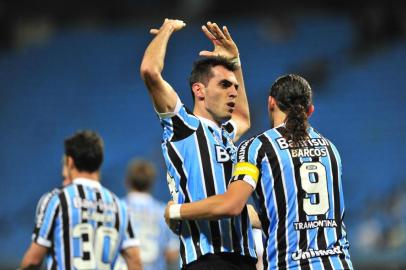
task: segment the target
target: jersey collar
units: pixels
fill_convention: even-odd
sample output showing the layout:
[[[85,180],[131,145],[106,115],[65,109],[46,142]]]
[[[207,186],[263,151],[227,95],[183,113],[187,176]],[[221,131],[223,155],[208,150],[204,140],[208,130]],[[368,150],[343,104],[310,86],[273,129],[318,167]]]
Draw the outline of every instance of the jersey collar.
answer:
[[[220,127],[213,121],[203,117],[199,116],[197,116],[204,124],[210,127],[214,130],[215,130],[221,134],[221,127]]]
[[[73,181],[73,183],[77,184],[81,184],[87,186],[93,187],[96,188],[100,188],[101,186],[100,182],[98,181],[86,178],[75,178]]]

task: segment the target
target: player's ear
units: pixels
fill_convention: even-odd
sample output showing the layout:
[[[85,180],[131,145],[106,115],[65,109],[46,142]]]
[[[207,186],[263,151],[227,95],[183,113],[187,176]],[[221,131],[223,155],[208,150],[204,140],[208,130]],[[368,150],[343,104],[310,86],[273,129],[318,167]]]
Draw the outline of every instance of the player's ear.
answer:
[[[198,82],[197,82],[192,85],[192,90],[197,100],[203,100],[205,96],[205,87],[202,83]]]
[[[308,110],[307,114],[308,118],[312,115],[315,109],[313,104],[311,104]]]
[[[269,112],[273,111],[276,105],[276,101],[274,97],[270,96],[268,98],[268,110]]]
[[[70,169],[74,168],[75,165],[74,162],[73,158],[70,156],[66,156],[65,159],[66,165],[68,169]]]

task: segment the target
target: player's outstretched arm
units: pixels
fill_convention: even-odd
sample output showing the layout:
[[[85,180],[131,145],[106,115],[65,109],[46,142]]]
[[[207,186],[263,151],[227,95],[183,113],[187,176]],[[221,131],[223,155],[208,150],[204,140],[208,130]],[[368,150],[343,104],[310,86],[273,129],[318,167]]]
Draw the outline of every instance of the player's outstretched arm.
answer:
[[[48,249],[45,247],[33,242],[29,248],[26,252],[22,260],[19,270],[23,270],[27,269],[31,270],[40,269],[41,267],[42,262],[46,254]]]
[[[252,193],[253,189],[250,185],[242,181],[238,181],[231,183],[228,189],[225,193],[209,197],[203,200],[190,203],[178,204],[169,203],[165,211],[165,218],[168,224],[171,219],[194,220],[206,219],[213,220],[239,215],[243,209]]]
[[[202,30],[208,39],[212,41],[214,47],[213,51],[201,51],[200,56],[222,56],[230,60],[236,64],[238,68],[235,72],[236,77],[239,84],[237,102],[233,113],[232,118],[238,125],[235,141],[250,128],[250,118],[249,107],[245,87],[239,54],[239,51],[237,46],[233,40],[226,26],[222,26],[222,30],[216,23],[208,22],[205,26],[202,26]]]
[[[173,33],[185,27],[185,23],[180,20],[165,19],[163,23],[159,29],[151,29],[150,33],[155,35],[154,39],[149,44],[144,54],[140,69],[141,76],[145,83],[149,91],[149,93],[152,98],[155,109],[160,113],[173,112],[175,108],[177,100],[177,95],[173,89],[162,77],[162,71],[164,66],[164,62],[168,41]]]

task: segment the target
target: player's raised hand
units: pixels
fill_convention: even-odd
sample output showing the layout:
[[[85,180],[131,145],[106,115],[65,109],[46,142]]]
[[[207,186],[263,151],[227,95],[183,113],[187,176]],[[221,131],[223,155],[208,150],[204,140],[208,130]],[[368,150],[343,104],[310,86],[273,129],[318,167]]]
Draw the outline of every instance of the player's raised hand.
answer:
[[[166,29],[172,29],[174,32],[179,30],[186,26],[186,23],[185,23],[181,20],[174,19],[170,19],[166,18],[163,23],[159,29],[154,28],[149,31],[150,33],[154,35],[158,34],[161,30]]]
[[[213,51],[208,51],[204,50],[199,53],[200,56],[222,56],[229,59],[233,59],[238,57],[239,53],[238,48],[232,38],[226,26],[222,26],[222,31],[217,24],[211,22],[207,22],[207,24],[202,26],[202,30],[208,39],[212,41],[214,47]]]

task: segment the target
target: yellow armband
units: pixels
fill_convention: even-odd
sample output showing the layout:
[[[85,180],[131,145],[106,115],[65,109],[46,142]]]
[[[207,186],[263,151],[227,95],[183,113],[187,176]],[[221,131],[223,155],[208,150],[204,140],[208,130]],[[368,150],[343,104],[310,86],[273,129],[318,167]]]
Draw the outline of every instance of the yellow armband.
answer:
[[[233,176],[243,175],[247,175],[251,177],[255,182],[256,184],[258,181],[259,173],[259,169],[254,165],[250,163],[246,162],[240,162],[236,164],[234,169]]]

